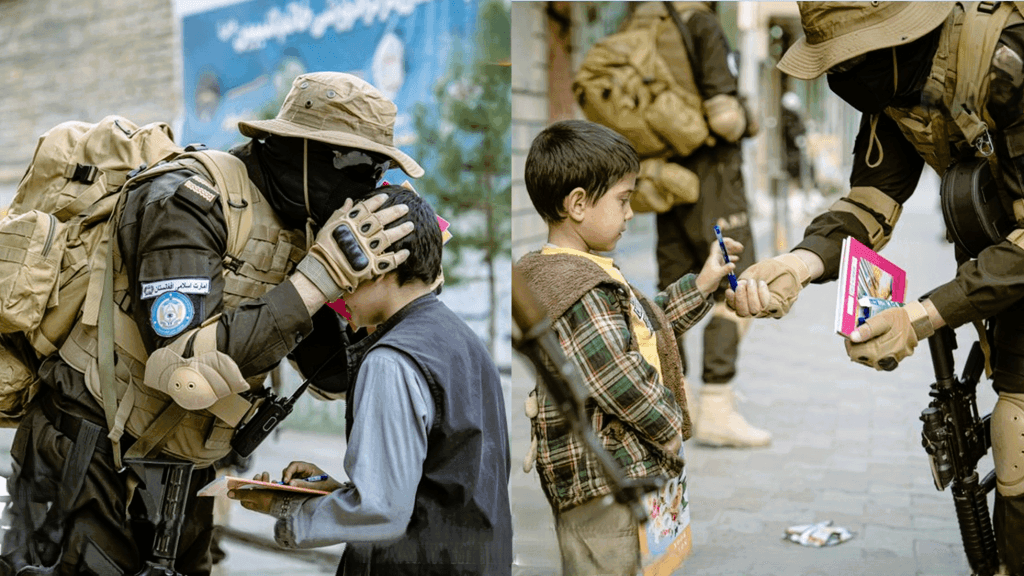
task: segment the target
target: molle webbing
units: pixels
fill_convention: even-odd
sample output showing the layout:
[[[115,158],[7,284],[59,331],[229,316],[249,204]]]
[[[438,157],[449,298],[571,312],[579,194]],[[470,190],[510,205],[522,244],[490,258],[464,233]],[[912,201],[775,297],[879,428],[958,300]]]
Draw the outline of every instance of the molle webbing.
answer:
[[[148,356],[134,320],[124,310],[128,305],[128,280],[115,249],[114,276],[114,347],[117,359],[113,381],[117,404],[109,434],[118,439],[125,431],[141,441],[135,451],[160,451],[193,462],[199,467],[210,465],[229,451],[233,429],[251,404],[236,394],[221,399],[206,410],[192,411],[180,410],[166,394],[147,388],[143,383]],[[257,298],[284,279],[304,253],[305,239],[301,233],[284,229],[277,217],[248,180],[244,165],[234,157],[224,153],[206,151],[187,155],[182,159],[153,168],[146,176],[182,168],[184,163],[203,172],[221,193],[221,202],[228,230],[228,253],[235,266],[224,265],[225,289],[223,300],[225,309],[238,307],[245,300]],[[103,396],[96,368],[98,353],[97,325],[78,321],[60,349],[62,358],[85,375],[88,389],[101,405]],[[196,331],[197,339],[193,345],[204,349],[217,344],[215,320],[209,329]],[[93,254],[92,262],[105,261],[105,249],[102,254]],[[97,304],[93,316],[99,317]]]
[[[1016,3],[1003,2],[995,10],[993,2],[958,3],[944,24],[929,76],[923,89],[922,105],[911,108],[887,108],[885,113],[895,120],[903,132],[928,164],[941,176],[952,162],[959,161],[964,154],[988,156],[994,174],[998,174],[995,155],[991,153],[992,143],[988,128],[993,123],[985,108],[988,98],[990,64],[1001,32],[1008,26],[1024,22]]]
[[[949,103],[949,109],[954,121],[968,142],[975,146],[985,157],[992,154],[992,143],[987,131],[991,121],[984,108],[987,98],[990,64],[1000,35],[1015,8],[1013,3],[979,2],[970,4],[964,13],[963,25],[957,45],[956,60],[950,57],[947,76],[958,74]]]

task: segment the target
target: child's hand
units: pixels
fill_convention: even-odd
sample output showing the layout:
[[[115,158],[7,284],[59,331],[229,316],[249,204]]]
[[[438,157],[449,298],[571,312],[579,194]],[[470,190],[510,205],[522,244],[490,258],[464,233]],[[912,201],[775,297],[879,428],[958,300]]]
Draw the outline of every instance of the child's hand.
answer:
[[[739,242],[727,237],[723,238],[731,262],[726,264],[719,248],[713,244],[709,255],[696,280],[697,287],[706,298],[716,291],[721,283],[722,279],[735,270],[735,264],[738,259],[738,255],[743,249],[743,245]]]
[[[231,499],[238,500],[243,507],[250,510],[264,514],[270,514],[274,503],[275,494],[271,490],[259,489],[235,489],[228,492],[227,496]],[[270,482],[272,481],[268,472],[263,472],[258,474],[254,475],[253,480],[264,482]]]
[[[332,478],[316,465],[311,463],[300,461],[293,461],[282,472],[282,483],[292,486],[330,491],[334,491],[342,485]],[[314,477],[325,477],[325,480],[309,481],[304,479]]]
[[[683,441],[681,435],[677,435],[677,436],[667,443],[661,447],[666,451],[672,454],[678,454],[682,446]]]

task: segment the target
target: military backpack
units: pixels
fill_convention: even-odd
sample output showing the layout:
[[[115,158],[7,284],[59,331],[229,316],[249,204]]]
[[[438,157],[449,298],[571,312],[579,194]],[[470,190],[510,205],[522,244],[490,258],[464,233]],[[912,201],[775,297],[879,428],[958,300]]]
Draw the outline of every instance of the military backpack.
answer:
[[[134,181],[161,171],[153,168],[174,159],[193,157],[199,170],[215,176],[228,171],[229,154],[175,145],[171,129],[166,123],[152,123],[140,127],[123,117],[109,116],[96,123],[73,121],[60,124],[41,135],[30,164],[17,187],[14,200],[0,219],[0,426],[16,427],[38,389],[37,369],[41,360],[59,350],[76,322],[86,315],[94,324],[104,295],[104,281],[108,248],[113,237],[112,217],[122,193]],[[229,224],[229,235],[238,238],[239,226]],[[227,194],[221,194],[222,203],[227,201]]]
[[[700,184],[693,173],[678,165],[664,163],[668,156],[687,156],[708,141],[710,134],[699,95],[689,87],[680,84],[663,56],[659,54],[657,42],[664,26],[676,26],[689,54],[693,53],[692,40],[680,16],[670,2],[665,2],[673,21],[659,19],[632,25],[597,42],[586,54],[571,86],[586,119],[610,128],[627,137],[643,161],[632,208],[641,212],[663,212],[678,204],[696,202]]]

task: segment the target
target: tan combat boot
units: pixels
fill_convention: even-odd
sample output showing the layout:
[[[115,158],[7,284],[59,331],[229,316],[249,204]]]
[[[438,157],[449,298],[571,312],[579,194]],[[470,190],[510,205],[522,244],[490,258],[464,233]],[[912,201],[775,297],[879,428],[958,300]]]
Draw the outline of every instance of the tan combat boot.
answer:
[[[752,426],[737,412],[735,394],[731,385],[719,384],[705,384],[700,391],[700,398],[695,427],[695,438],[699,444],[722,447],[757,447],[769,445],[771,438],[770,433]]]

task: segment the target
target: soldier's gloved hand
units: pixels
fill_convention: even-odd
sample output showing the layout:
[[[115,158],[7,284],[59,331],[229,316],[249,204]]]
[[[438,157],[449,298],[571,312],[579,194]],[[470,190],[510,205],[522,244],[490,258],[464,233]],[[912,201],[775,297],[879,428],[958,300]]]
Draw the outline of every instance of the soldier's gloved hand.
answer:
[[[846,349],[851,360],[881,370],[891,371],[897,367],[899,361],[912,354],[918,342],[934,334],[934,329],[925,307],[920,302],[914,301],[902,307],[889,308],[871,317],[853,332],[845,343]]]
[[[767,317],[780,318],[788,312],[792,304],[796,300],[800,290],[810,282],[810,270],[800,257],[792,253],[788,253],[753,264],[740,275],[739,280],[749,280],[751,289],[759,286],[761,280],[767,284],[769,295],[767,302],[761,301],[762,308],[755,317]],[[739,307],[735,310],[742,318],[746,311]]]
[[[410,251],[404,250],[394,253],[384,251],[390,246],[413,231],[414,226],[410,221],[385,231],[386,226],[408,213],[408,207],[402,203],[377,211],[388,197],[387,193],[378,195],[355,204],[350,199],[331,216],[317,235],[314,243],[306,257],[299,263],[297,270],[307,277],[330,301],[336,300],[348,292],[352,292],[363,281],[391,272],[408,258]]]

